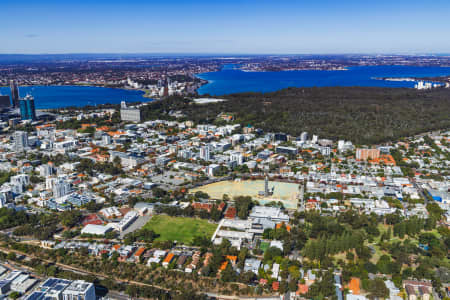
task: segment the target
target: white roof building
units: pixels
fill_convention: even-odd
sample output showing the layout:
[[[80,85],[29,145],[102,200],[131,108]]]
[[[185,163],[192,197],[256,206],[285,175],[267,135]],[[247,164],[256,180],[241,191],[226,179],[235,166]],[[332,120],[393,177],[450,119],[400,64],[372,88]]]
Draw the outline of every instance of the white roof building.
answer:
[[[92,283],[81,280],[77,280],[75,281],[74,281],[63,291],[62,296],[62,300],[94,300],[96,299],[95,290],[94,284]]]
[[[281,209],[276,207],[254,206],[249,216],[250,219],[268,219],[274,222],[289,222],[289,217],[287,214],[283,213]]]
[[[81,234],[103,235],[112,230],[112,227],[108,225],[102,225],[88,224],[81,230]]]

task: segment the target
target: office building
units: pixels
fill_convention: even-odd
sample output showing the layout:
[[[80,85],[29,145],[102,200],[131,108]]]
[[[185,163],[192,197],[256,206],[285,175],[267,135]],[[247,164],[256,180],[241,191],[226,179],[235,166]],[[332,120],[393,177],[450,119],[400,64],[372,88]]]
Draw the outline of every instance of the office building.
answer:
[[[71,192],[71,188],[70,183],[64,180],[60,179],[56,181],[53,186],[53,196],[56,198],[60,198],[70,193]]]
[[[24,98],[19,100],[20,110],[21,119],[24,120],[35,120],[36,118],[36,114],[34,98],[32,96],[28,95]]]
[[[112,226],[104,225],[88,224],[81,230],[81,234],[85,234],[94,235],[103,236],[114,228],[110,227]]]
[[[277,148],[276,146],[276,153],[280,154],[297,155],[298,153],[298,152],[297,148],[291,147],[282,146],[278,146]]]
[[[206,145],[200,148],[200,159],[207,161],[211,160],[210,159],[210,149],[209,145]]]
[[[26,297],[25,300],[42,300],[46,299],[69,300],[96,300],[95,291],[95,286],[91,283],[80,280],[73,281],[64,279],[54,278],[49,278],[35,291]]]
[[[25,174],[17,174],[19,175],[12,176],[10,179],[11,184],[16,185],[20,185],[25,187],[26,186],[30,184],[30,179],[29,175]]]
[[[95,300],[96,298],[95,292],[95,288],[93,284],[82,280],[77,280],[73,282],[63,291],[62,295],[62,299],[65,300]]]
[[[109,151],[110,157],[110,161],[113,162],[115,157],[119,157],[121,162],[121,166],[126,167],[133,168],[145,162],[145,158],[136,155],[117,151]],[[160,158],[157,158],[156,163],[158,166],[158,159]],[[169,160],[170,162],[170,158],[166,158]]]
[[[133,107],[127,107],[126,102],[124,101],[121,102],[121,107],[120,111],[121,119],[122,121],[141,122],[142,116],[141,110],[139,108]]]
[[[53,177],[47,177],[46,180],[46,189],[49,190],[53,190],[55,183],[57,180],[57,178]]]
[[[0,109],[7,108],[11,107],[10,97],[7,95],[0,95]]]
[[[340,152],[344,151],[345,143],[345,141],[343,140],[339,140],[338,143],[337,150]]]
[[[10,83],[11,95],[11,99],[13,107],[17,108],[18,106],[19,108],[19,92],[17,82],[13,80],[11,80]]]
[[[428,89],[432,89],[433,87],[437,87],[437,85],[433,85],[431,82],[419,81],[418,80],[417,84],[415,84],[414,88],[421,90]]]
[[[30,275],[25,273],[22,273],[14,279],[11,283],[11,290],[23,294],[27,292],[37,283],[36,279],[30,277]]]
[[[356,151],[356,158],[357,160],[361,160],[378,159],[380,156],[380,150],[378,149],[362,149],[358,148]]]
[[[4,296],[5,295],[10,291],[10,289],[11,281],[4,280],[0,280],[0,295]]]
[[[107,134],[103,134],[105,135],[102,135],[102,142],[104,145],[108,145],[111,144],[112,140],[111,136]]]
[[[11,284],[17,277],[21,275],[21,271],[12,271],[5,277],[0,280],[0,295],[4,295],[8,293],[9,292],[11,288]]]
[[[308,138],[308,133],[306,132],[302,132],[302,133],[300,137],[301,141],[306,142]]]
[[[328,147],[321,147],[321,149],[320,150],[322,155],[325,156],[329,156],[331,153],[331,148],[327,146]]]
[[[262,219],[266,219],[277,223],[284,222],[286,223],[289,222],[289,216],[283,212],[280,208],[275,207],[255,206],[252,210],[249,215],[249,219],[254,220]]]
[[[169,95],[169,81],[167,77],[166,77],[163,89],[163,97],[168,97]]]
[[[13,195],[12,191],[10,187],[5,186],[1,188],[0,189],[0,199],[4,199],[5,201],[9,201],[13,200]],[[1,275],[1,267],[0,269],[0,277]]]
[[[53,175],[53,167],[51,165],[47,164],[42,164],[44,165],[39,166],[39,174],[43,177],[47,177]]]
[[[230,156],[230,161],[232,162],[236,162],[238,166],[239,165],[242,165],[244,162],[244,155],[243,157],[242,153],[236,151],[236,152],[231,153]]]
[[[27,132],[21,131],[15,131],[14,134],[14,149],[17,151],[24,151],[28,146],[28,136]]]
[[[112,223],[112,224],[115,228],[117,230],[120,232],[122,232],[128,228],[139,216],[137,212],[135,211],[129,211],[119,223]]]
[[[58,300],[62,299],[62,291],[67,287],[68,287],[71,282],[70,280],[61,279],[57,278],[49,278],[39,288],[24,299],[28,300],[32,300],[51,299],[58,299]]]
[[[7,206],[6,197],[2,194],[0,194],[0,208],[6,207]]]
[[[283,133],[275,133],[274,136],[274,140],[277,141],[286,142],[288,141],[288,137],[287,134]]]

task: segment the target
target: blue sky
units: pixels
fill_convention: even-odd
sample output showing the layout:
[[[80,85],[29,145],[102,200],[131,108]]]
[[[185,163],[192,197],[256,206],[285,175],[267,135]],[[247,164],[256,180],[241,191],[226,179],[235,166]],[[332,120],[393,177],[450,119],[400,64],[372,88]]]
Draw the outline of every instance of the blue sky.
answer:
[[[300,54],[305,53],[450,53],[450,0],[419,1],[389,0],[265,0],[179,1],[163,0],[159,1],[69,0],[2,0],[0,7],[0,53],[231,53],[255,54],[266,53]]]

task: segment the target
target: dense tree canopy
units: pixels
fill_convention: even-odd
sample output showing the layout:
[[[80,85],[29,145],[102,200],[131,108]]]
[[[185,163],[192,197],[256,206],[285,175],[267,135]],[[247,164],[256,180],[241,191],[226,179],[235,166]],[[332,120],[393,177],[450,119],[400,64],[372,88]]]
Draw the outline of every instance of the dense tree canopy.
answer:
[[[246,93],[224,96],[228,101],[204,105],[195,105],[185,99],[173,98],[163,101],[158,101],[149,105],[144,108],[144,119],[169,118],[167,114],[170,110],[182,110],[186,113],[188,118],[198,123],[215,121],[216,116],[222,112],[228,112],[233,114],[237,122],[244,124],[249,124],[273,132],[284,132],[294,135],[299,135],[304,131],[312,132],[324,137],[336,139],[347,139],[357,143],[375,143],[433,130],[446,128],[450,126],[450,110],[449,99],[450,91],[446,89],[435,89],[431,91],[421,91],[403,88],[345,87],[317,87],[313,88],[290,88],[270,93]]]

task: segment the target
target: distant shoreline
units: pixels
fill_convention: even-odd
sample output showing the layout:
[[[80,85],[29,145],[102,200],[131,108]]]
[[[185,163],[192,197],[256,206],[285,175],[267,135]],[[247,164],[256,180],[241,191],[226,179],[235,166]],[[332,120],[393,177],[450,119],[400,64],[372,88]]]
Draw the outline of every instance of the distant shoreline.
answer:
[[[228,66],[221,71],[209,73],[201,73],[196,76],[207,81],[209,85],[200,87],[197,91],[199,96],[206,95],[218,97],[230,94],[250,92],[260,93],[273,92],[286,88],[293,87],[327,87],[337,86],[348,87],[353,86],[406,88],[413,89],[416,81],[425,81],[448,87],[450,84],[450,68],[418,67],[400,66],[395,65],[391,66],[358,66],[345,68],[316,70],[309,69],[295,70],[283,70],[271,72],[255,70],[242,70],[242,68]]]
[[[399,82],[412,82],[425,81],[438,84],[445,85],[447,81],[445,80],[445,76],[441,76],[439,77],[373,77],[373,79],[378,80],[388,81]],[[439,79],[441,80],[436,80]]]
[[[120,89],[130,91],[138,91],[143,92],[143,93],[142,97],[154,100],[157,97],[150,97],[148,91],[145,89],[136,89],[124,87],[107,86],[103,85],[87,84],[52,84],[48,85],[42,84],[38,84],[36,85],[20,85],[19,88],[20,90],[20,87],[35,87],[39,86],[44,87],[94,87],[101,88]],[[0,88],[9,88],[9,86],[0,86]]]
[[[288,69],[273,70],[269,69],[251,69],[239,68],[235,68],[235,70],[239,70],[243,72],[286,72],[305,71],[348,71],[350,67],[339,67],[337,68],[308,68]]]
[[[93,107],[109,104],[115,105],[120,103],[119,99],[122,99],[120,95],[122,95],[124,100],[130,103],[146,103],[158,100],[158,98],[151,97],[144,90],[110,86],[96,85],[89,85],[85,84],[81,85],[68,84],[66,85],[61,84],[57,85],[20,85],[20,87],[31,89],[36,88],[40,89],[65,88],[74,88],[75,90],[78,88],[100,88],[96,91],[92,91],[94,97],[95,95],[95,100],[86,98],[86,94],[90,94],[90,91],[84,91],[84,95],[77,98],[76,93],[67,92],[68,100],[61,100],[55,103],[52,98],[56,96],[49,90],[48,94],[49,99],[46,99],[42,102],[37,103],[36,110],[42,110],[63,109],[71,107],[76,107],[80,108],[92,106]],[[116,95],[110,90],[115,90],[123,94]],[[1,88],[9,89],[9,86],[1,86]],[[20,94],[25,96],[25,91]],[[133,94],[126,94],[126,92],[130,92]],[[106,92],[107,88],[111,91]],[[64,96],[58,95],[60,98]]]

